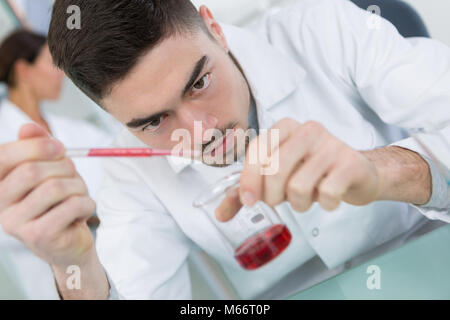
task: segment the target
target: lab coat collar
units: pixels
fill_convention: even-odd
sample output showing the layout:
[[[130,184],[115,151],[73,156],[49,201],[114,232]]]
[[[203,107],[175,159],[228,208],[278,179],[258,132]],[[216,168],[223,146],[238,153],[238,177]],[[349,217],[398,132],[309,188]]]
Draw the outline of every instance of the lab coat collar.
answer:
[[[10,132],[19,132],[21,127],[25,124],[33,121],[18,107],[14,104],[8,99],[1,100],[0,111],[0,117],[3,119],[8,119],[7,125],[9,126]]]
[[[267,128],[273,125],[267,121],[267,111],[295,91],[306,76],[306,71],[297,63],[276,49],[266,40],[261,38],[256,34],[248,30],[229,25],[222,24],[222,28],[227,40],[229,48],[243,70],[253,94],[256,104],[260,128]],[[180,158],[172,157],[167,157],[168,161],[173,170],[177,174],[192,163],[192,161]]]
[[[306,71],[297,63],[270,44],[267,39],[264,39],[248,30],[229,25],[222,25],[222,27],[231,51],[241,66],[246,76],[253,94],[257,102],[257,107],[261,109],[269,109],[285,98],[298,88],[299,84],[306,76]]]

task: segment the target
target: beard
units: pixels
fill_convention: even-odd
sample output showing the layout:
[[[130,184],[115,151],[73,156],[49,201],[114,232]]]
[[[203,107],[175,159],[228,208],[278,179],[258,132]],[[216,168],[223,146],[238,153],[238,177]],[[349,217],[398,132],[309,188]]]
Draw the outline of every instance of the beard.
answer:
[[[228,152],[223,152],[223,154],[211,155],[211,152],[205,153],[205,150],[218,139],[224,139],[230,131],[234,128],[236,124],[233,124],[224,129],[216,129],[221,132],[221,136],[213,137],[211,141],[207,143],[202,145],[202,161],[204,164],[212,167],[221,168],[227,167],[239,161],[244,161],[244,157],[250,143],[253,137],[251,131],[251,127],[246,130],[241,129],[235,130],[242,134],[234,134],[232,141],[232,146]],[[219,150],[224,147],[225,142],[222,147],[218,147]]]

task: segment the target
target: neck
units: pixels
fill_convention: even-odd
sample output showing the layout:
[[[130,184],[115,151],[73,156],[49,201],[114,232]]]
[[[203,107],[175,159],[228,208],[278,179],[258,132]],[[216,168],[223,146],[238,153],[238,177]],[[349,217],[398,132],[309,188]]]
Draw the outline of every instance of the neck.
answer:
[[[39,100],[29,91],[22,88],[16,87],[18,88],[9,88],[9,100],[25,113],[31,120],[43,126],[48,130],[48,126],[44,118],[42,117],[39,106]]]

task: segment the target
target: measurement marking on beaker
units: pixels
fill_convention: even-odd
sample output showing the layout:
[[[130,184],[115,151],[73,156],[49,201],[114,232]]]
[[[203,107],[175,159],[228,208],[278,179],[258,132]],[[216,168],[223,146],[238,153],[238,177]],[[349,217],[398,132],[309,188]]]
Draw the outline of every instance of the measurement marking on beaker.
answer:
[[[264,215],[260,213],[261,214],[258,214],[255,216],[251,218],[251,221],[256,224],[257,223],[265,219]]]

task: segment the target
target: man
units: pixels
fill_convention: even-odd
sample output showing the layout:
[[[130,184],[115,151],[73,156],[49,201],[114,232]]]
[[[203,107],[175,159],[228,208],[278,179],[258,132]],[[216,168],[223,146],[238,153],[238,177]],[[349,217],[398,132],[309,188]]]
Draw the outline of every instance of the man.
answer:
[[[450,49],[435,41],[424,39],[404,40],[386,20],[376,29],[367,26],[370,15],[345,0],[305,0],[288,9],[266,15],[254,32],[219,25],[205,6],[198,12],[188,0],[142,1],[118,0],[90,1],[56,0],[48,39],[55,63],[90,97],[128,128],[114,143],[120,147],[148,146],[169,150],[180,142],[172,139],[172,133],[182,128],[194,136],[196,122],[201,124],[202,133],[210,129],[270,129],[279,133],[280,143],[270,150],[269,160],[279,157],[279,170],[273,175],[260,175],[267,159],[253,163],[248,157],[263,136],[251,141],[247,151],[239,194],[224,202],[217,214],[219,220],[229,220],[235,211],[228,207],[233,201],[249,205],[261,200],[277,208],[293,235],[293,241],[282,255],[265,267],[252,272],[242,270],[223,245],[208,219],[192,207],[192,201],[213,180],[239,167],[236,163],[223,168],[184,163],[170,158],[108,160],[105,164],[107,176],[97,209],[103,224],[99,227],[96,251],[85,224],[86,214],[92,205],[75,173],[63,168],[64,154],[62,146],[46,139],[38,129],[30,126],[23,128],[20,142],[2,147],[1,188],[11,188],[31,170],[33,179],[22,193],[1,201],[1,222],[6,230],[20,239],[51,264],[63,298],[181,298],[189,298],[191,293],[186,259],[195,244],[216,259],[243,299],[267,295],[275,285],[295,273],[300,286],[322,279],[380,245],[393,242],[422,226],[423,218],[410,204],[416,205],[423,211],[447,212],[450,206],[446,181],[409,139],[389,145],[405,137],[401,128],[418,128],[428,121],[448,132],[444,125],[450,118]],[[69,265],[78,265],[82,271],[82,290],[69,290],[65,285]],[[70,30],[66,27],[67,9],[72,4],[81,8],[81,29]],[[201,146],[204,153],[225,152],[213,139],[200,135],[191,148]],[[233,159],[238,158],[241,150],[232,149]],[[51,197],[38,200],[49,189]]]

